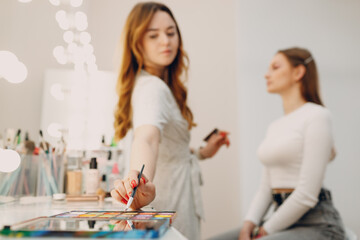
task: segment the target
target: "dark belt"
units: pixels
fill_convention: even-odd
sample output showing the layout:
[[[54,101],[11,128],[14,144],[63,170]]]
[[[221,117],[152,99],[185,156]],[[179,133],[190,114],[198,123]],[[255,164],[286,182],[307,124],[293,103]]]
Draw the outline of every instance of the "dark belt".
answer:
[[[279,207],[289,196],[290,196],[292,192],[288,193],[280,193],[272,194],[273,200]],[[320,192],[318,197],[319,201],[330,200],[332,200],[330,191],[322,188]]]

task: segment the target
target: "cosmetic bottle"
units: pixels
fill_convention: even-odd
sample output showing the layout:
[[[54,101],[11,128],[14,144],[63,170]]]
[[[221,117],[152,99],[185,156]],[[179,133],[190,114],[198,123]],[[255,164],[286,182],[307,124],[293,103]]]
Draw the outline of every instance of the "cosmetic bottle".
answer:
[[[101,178],[100,188],[105,191],[107,191],[108,187],[107,186],[107,175],[103,174]]]
[[[111,174],[108,177],[108,187],[107,191],[110,192],[110,190],[114,188],[114,182],[118,179],[120,178],[119,171],[117,163],[114,163]]]
[[[85,191],[87,195],[95,195],[97,190],[99,187],[99,172],[97,168],[97,163],[96,158],[91,158],[89,171],[87,171],[86,178],[86,189]]]
[[[82,174],[81,170],[73,170],[67,172],[67,194],[72,195],[81,195],[82,183]]]

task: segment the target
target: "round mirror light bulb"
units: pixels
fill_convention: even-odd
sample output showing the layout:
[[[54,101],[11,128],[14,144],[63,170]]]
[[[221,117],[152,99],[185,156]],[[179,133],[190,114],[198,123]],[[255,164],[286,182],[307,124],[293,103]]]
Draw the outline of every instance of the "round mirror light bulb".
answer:
[[[75,26],[77,30],[82,31],[86,30],[88,26],[87,15],[83,12],[79,11],[75,13]]]
[[[82,5],[83,1],[84,0],[71,0],[70,3],[71,6],[74,7],[80,7]]]
[[[50,3],[55,6],[59,6],[60,4],[60,0],[49,0]]]
[[[91,35],[87,32],[81,32],[80,35],[80,42],[84,45],[89,44],[91,40]]]
[[[74,41],[74,33],[71,31],[66,31],[65,33],[64,31],[63,38],[66,43],[70,43]]]
[[[20,166],[21,160],[20,156],[16,151],[8,149],[0,149],[0,172],[12,172],[14,171]]]
[[[26,78],[28,74],[28,72],[27,68],[23,63],[19,61],[15,54],[11,52],[7,51],[0,51],[0,75],[8,81],[8,82],[13,83],[19,83],[23,82]]]

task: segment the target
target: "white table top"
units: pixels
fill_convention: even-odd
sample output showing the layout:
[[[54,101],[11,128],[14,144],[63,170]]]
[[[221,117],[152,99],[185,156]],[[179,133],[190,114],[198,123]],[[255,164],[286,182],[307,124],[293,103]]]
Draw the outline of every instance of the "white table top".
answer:
[[[54,201],[49,197],[27,197],[29,198],[24,198],[19,201],[11,202],[3,204],[0,204],[0,229],[2,229],[4,225],[10,225],[24,221],[30,219],[42,216],[50,216],[58,214],[69,211],[77,210],[100,211],[120,211],[124,210],[124,205],[117,203],[113,201],[109,201],[83,202],[78,202]],[[185,240],[186,238],[174,228],[170,227],[168,231],[164,235],[160,240]],[[0,236],[0,239],[9,239],[2,237]],[[152,210],[150,209],[143,209],[146,210]]]

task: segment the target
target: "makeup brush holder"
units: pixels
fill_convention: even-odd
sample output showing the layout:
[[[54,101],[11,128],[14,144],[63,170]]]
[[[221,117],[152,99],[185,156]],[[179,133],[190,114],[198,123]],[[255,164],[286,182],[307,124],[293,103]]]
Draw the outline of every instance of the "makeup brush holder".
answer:
[[[20,154],[21,159],[21,163],[19,167],[15,171],[8,173],[0,173],[0,196],[22,197],[23,196],[35,196],[36,189],[37,185],[38,167],[39,156],[30,154]]]
[[[66,154],[46,154],[43,152],[38,155],[28,154],[20,154],[21,160],[21,164],[15,171],[8,173],[0,173],[0,196],[12,197],[35,196],[51,196],[55,193],[64,193],[64,187],[66,164]]]
[[[66,166],[66,154],[58,154],[46,153],[42,152],[39,156],[38,163],[37,181],[36,188],[36,196],[51,196],[56,193],[64,193],[64,186]]]

